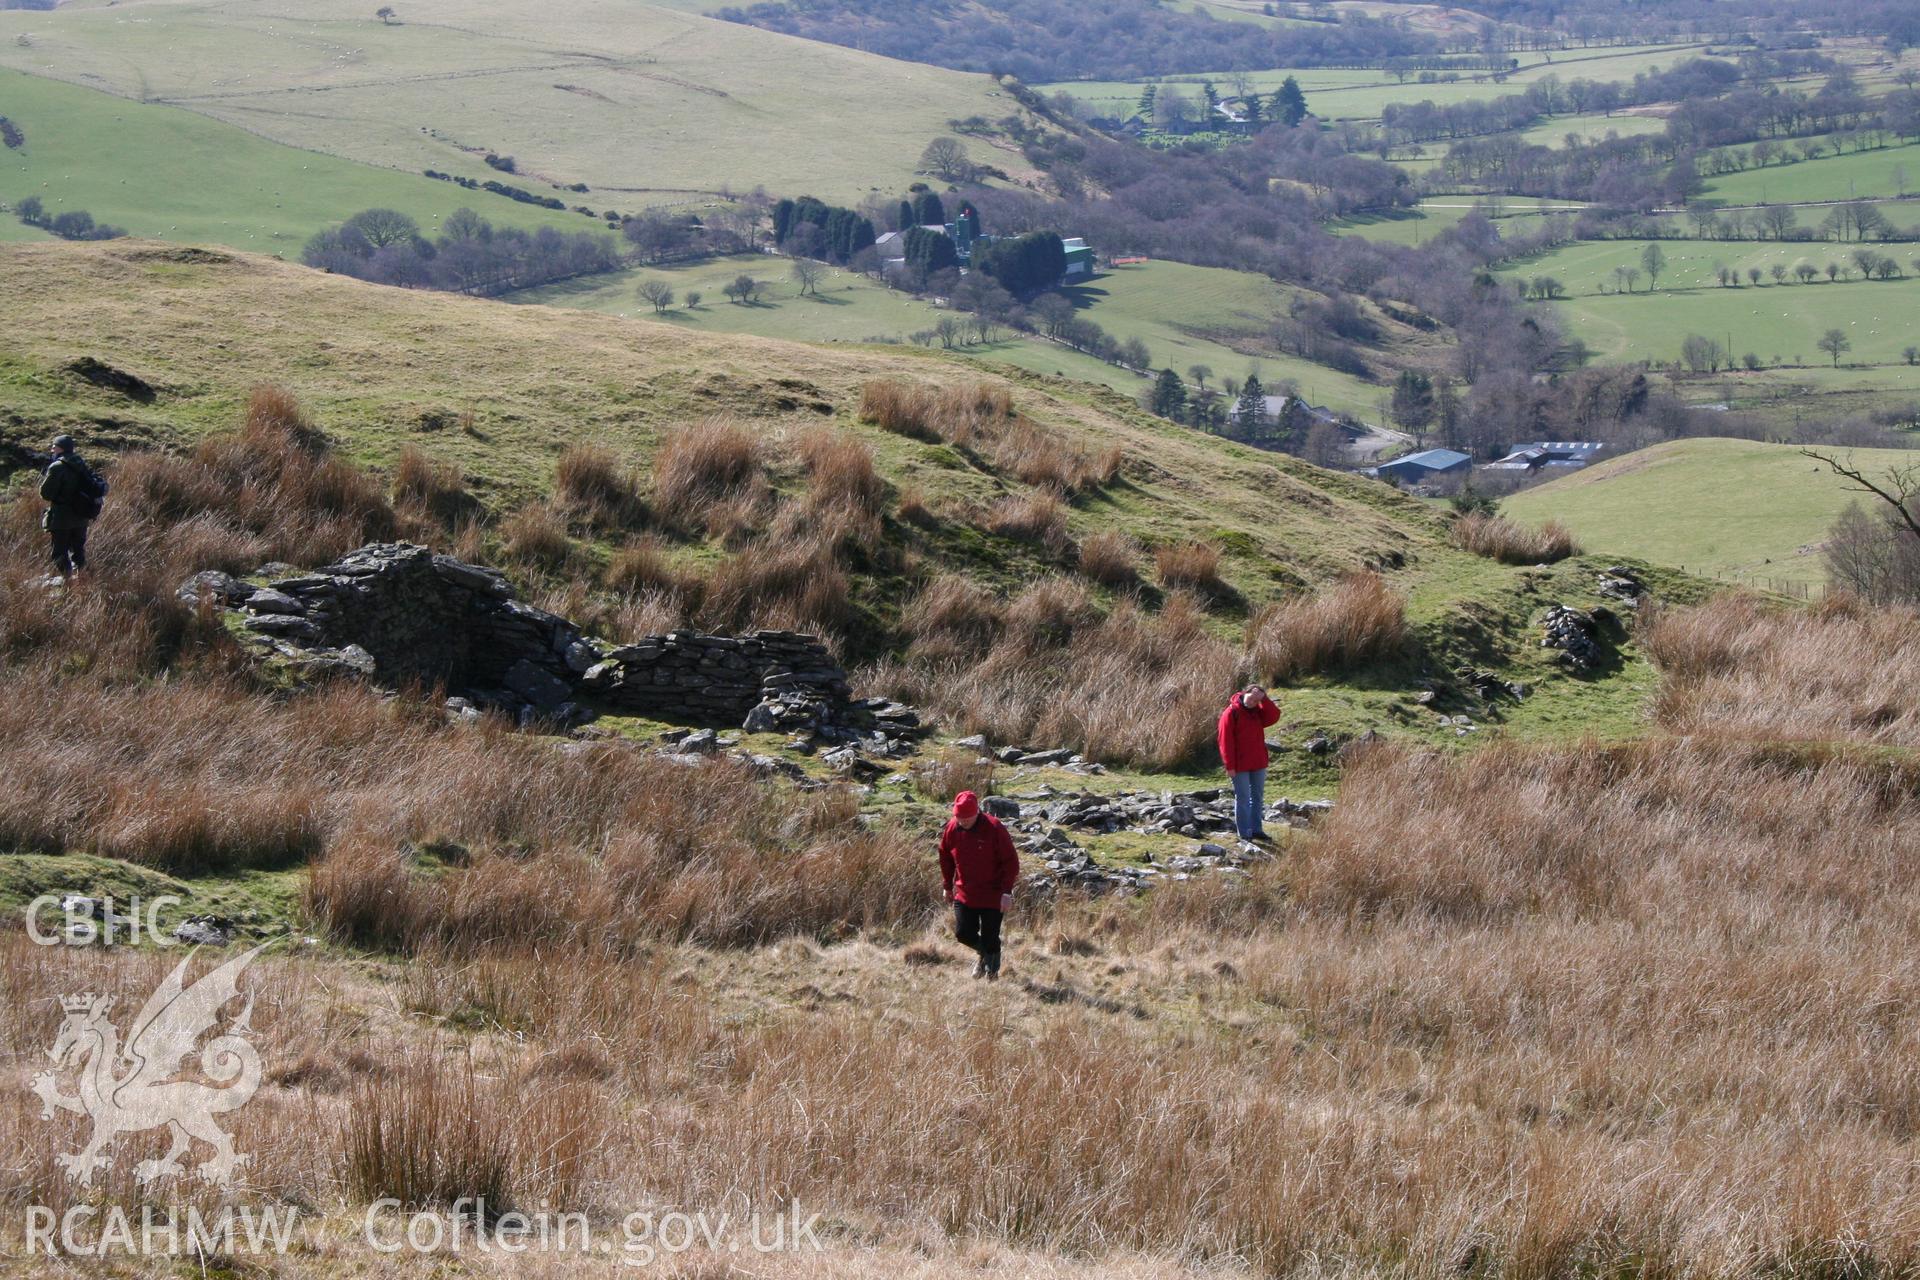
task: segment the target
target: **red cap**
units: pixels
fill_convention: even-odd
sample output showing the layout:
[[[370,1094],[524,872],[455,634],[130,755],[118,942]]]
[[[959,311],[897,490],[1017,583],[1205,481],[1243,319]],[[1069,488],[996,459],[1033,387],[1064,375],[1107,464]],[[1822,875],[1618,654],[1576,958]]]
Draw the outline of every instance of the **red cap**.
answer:
[[[963,821],[967,820],[975,816],[979,811],[979,799],[973,791],[961,791],[955,798],[953,805],[953,815]]]

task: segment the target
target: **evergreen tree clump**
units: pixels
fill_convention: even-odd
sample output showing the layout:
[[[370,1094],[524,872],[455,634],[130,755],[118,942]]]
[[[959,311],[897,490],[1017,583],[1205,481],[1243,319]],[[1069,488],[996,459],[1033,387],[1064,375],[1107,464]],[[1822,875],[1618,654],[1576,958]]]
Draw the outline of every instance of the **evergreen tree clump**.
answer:
[[[1166,367],[1159,373],[1151,393],[1149,405],[1151,411],[1161,417],[1178,420],[1187,400],[1187,389],[1179,374],[1172,367]]]
[[[1425,374],[1410,369],[1402,371],[1395,383],[1390,409],[1393,419],[1419,442],[1432,424],[1435,413],[1434,390],[1432,380]]]
[[[1288,127],[1297,127],[1308,113],[1305,97],[1295,77],[1289,75],[1284,79],[1281,88],[1272,95],[1272,117]]]
[[[943,202],[938,194],[930,190],[922,189],[913,194],[911,202],[914,224],[924,226],[944,226],[947,221]]]
[[[1261,437],[1266,425],[1265,391],[1257,375],[1249,373],[1230,417],[1229,433],[1233,438],[1244,441],[1252,441]]]
[[[1036,232],[1011,239],[997,241],[974,253],[973,265],[1015,296],[1027,295],[1052,286],[1062,278],[1066,263],[1063,239],[1054,232]]]
[[[904,241],[905,261],[909,270],[922,282],[935,272],[956,267],[959,261],[953,241],[943,233],[920,225],[914,225],[905,232]]]
[[[783,199],[776,204],[773,211],[775,243],[784,246],[807,226],[820,228],[820,235],[815,256],[822,256],[843,264],[863,249],[873,245],[876,237],[870,220],[850,209],[827,205],[810,195],[796,199]]]

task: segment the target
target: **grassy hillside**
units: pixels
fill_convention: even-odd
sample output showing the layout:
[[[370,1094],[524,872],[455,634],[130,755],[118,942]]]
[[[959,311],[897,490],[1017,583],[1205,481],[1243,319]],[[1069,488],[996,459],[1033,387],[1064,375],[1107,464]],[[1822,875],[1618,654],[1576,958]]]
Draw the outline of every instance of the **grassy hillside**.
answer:
[[[1254,371],[1266,382],[1294,378],[1309,398],[1369,419],[1378,418],[1379,385],[1274,350],[1270,327],[1284,312],[1290,291],[1257,274],[1158,261],[1109,269],[1089,283],[1063,290],[1083,314],[1123,341],[1137,337],[1149,345],[1154,368],[1173,367],[1183,373],[1196,362],[1211,367],[1213,381]],[[849,272],[830,268],[815,297],[801,297],[783,258],[744,256],[664,268],[644,268],[523,291],[509,301],[584,308],[624,316],[655,317],[635,291],[644,280],[657,279],[670,283],[682,301],[688,289],[703,293],[703,304],[693,311],[679,305],[659,320],[689,329],[812,341],[904,340],[915,331],[930,329],[943,313],[929,304]],[[985,362],[1104,384],[1132,397],[1145,383],[1139,375],[1042,339],[1011,334],[998,342],[962,348],[960,354]],[[752,306],[726,303],[719,289],[744,271],[770,281],[765,297]],[[1405,327],[1390,326],[1398,331],[1389,360],[1419,360],[1422,346]]]
[[[102,3],[67,5],[54,12],[0,12],[0,64],[142,100],[174,103],[284,143],[412,172],[430,168],[486,178],[485,152],[513,155],[528,175],[565,183],[584,181],[625,207],[640,196],[754,187],[846,198],[906,180],[923,146],[954,117],[1006,115],[1014,106],[984,78],[896,62],[627,0],[576,0],[555,10],[504,1],[420,0],[385,25],[359,0],[320,0],[292,15],[258,0],[144,0],[136,9]]]
[[[313,233],[366,208],[385,207],[407,213],[429,232],[440,218],[463,206],[473,208],[498,226],[598,230],[601,224],[575,213],[550,211],[485,192],[276,143],[186,110],[142,104],[43,78],[0,69],[0,110],[25,133],[26,145],[0,153],[0,202],[13,203],[38,195],[50,215],[78,208],[140,236],[294,256]],[[0,215],[0,239],[42,238],[46,234]]]
[[[1568,525],[1589,550],[1648,559],[1711,575],[1812,583],[1826,580],[1818,550],[1834,517],[1854,500],[1871,501],[1791,446],[1730,439],[1695,439],[1670,442],[1586,469],[1516,495],[1502,505],[1512,516],[1535,523],[1552,517]],[[1907,451],[1858,449],[1842,451],[1868,471],[1913,460]]]
[[[870,446],[886,482],[956,516],[925,534],[900,532],[923,569],[947,568],[1008,589],[1063,566],[1061,557],[978,527],[985,507],[1029,490],[987,462],[855,422],[862,386],[876,377],[948,384],[980,376],[978,365],[914,348],[804,345],[599,314],[378,288],[254,257],[207,255],[133,241],[98,246],[16,245],[0,250],[0,321],[12,336],[0,372],[11,412],[0,434],[16,445],[74,428],[98,450],[186,443],[232,424],[250,385],[272,379],[295,393],[349,459],[388,468],[408,446],[458,469],[464,485],[497,519],[548,493],[560,453],[573,443],[600,443],[642,467],[669,432],[715,413],[743,418],[781,454],[803,428],[837,423]],[[1649,678],[1637,658],[1598,683],[1561,677],[1524,635],[1535,604],[1530,571],[1494,564],[1451,548],[1434,513],[1386,486],[1215,440],[1146,415],[1104,388],[1006,370],[1022,414],[1092,451],[1116,446],[1124,457],[1120,482],[1079,496],[1064,512],[1070,539],[1118,530],[1145,550],[1195,542],[1219,549],[1227,601],[1207,625],[1237,645],[1247,617],[1264,602],[1368,564],[1393,566],[1415,628],[1433,628],[1434,645],[1517,671],[1541,692],[1509,712],[1512,732],[1552,733],[1633,725]],[[1400,669],[1357,682],[1306,680],[1298,704],[1319,723],[1350,728],[1432,725],[1392,711],[1418,673]],[[62,369],[87,354],[142,376],[159,390],[150,406],[84,385]],[[855,594],[880,627],[896,621],[907,585],[886,572],[863,580]],[[592,576],[618,543],[593,534],[577,571]],[[1553,571],[1574,599],[1591,590],[1591,577],[1574,561]],[[684,553],[703,565],[724,552],[718,543]],[[471,410],[471,432],[449,425]]]
[[[77,1195],[57,1158],[84,1143],[86,1118],[50,1126],[31,1085],[44,1069],[69,1093],[79,1056],[50,1058],[76,990],[107,996],[122,1028],[182,952],[32,946],[18,916],[40,894],[171,895],[162,926],[191,911],[236,917],[242,940],[188,957],[196,975],[261,940],[239,1024],[269,1086],[222,1119],[246,1160],[231,1191],[134,1181],[167,1136],[125,1132],[67,1233],[104,1244],[158,1195],[278,1212],[294,1251],[83,1261],[0,1240],[9,1278],[244,1276],[261,1280],[467,1274],[539,1280],[667,1259],[666,1274],[849,1280],[1253,1280],[1257,1277],[1836,1276],[1920,1271],[1920,1240],[1895,1171],[1911,1158],[1914,850],[1920,842],[1920,643],[1910,611],[1778,611],[1738,598],[1687,609],[1698,584],[1647,568],[1667,607],[1587,678],[1566,674],[1537,643],[1549,604],[1592,604],[1599,554],[1523,569],[1455,552],[1434,511],[1385,487],[1189,435],[1087,385],[1005,379],[1029,441],[1116,445],[1121,467],[1072,502],[1072,534],[1206,540],[1245,602],[1087,589],[1075,565],[990,532],[969,504],[1037,491],[983,434],[935,443],[856,419],[868,381],[975,388],[976,367],[914,350],[804,345],[595,314],[376,288],[251,255],[124,241],[0,247],[0,457],[16,487],[0,508],[0,1008],[1,1215],[13,1222]],[[994,623],[982,680],[1072,719],[1095,701],[1124,724],[1181,713],[1204,760],[1246,605],[1284,596],[1287,642],[1405,603],[1412,648],[1283,681],[1271,797],[1335,794],[1332,808],[1249,854],[1173,830],[1096,830],[1063,797],[1220,788],[1212,761],[1178,774],[989,766],[937,735],[858,783],[782,734],[738,734],[758,760],[664,752],[663,723],[611,714],[571,736],[451,720],[430,694],[258,681],[216,615],[177,600],[179,578],[219,554],[243,569],[398,522],[379,466],[406,450],[456,465],[494,523],[424,526],[431,540],[494,551],[493,530],[536,510],[564,445],[598,439],[640,474],[572,461],[610,503],[569,529],[580,544],[553,570],[507,561],[536,599],[585,617],[605,542],[644,529],[634,556],[706,557],[735,574],[780,545],[666,525],[669,462],[726,439],[765,465],[762,511],[777,528],[863,499],[878,531],[819,566],[869,603],[950,570],[967,579],[938,597],[959,629]],[[997,981],[972,981],[942,896],[934,841],[962,784],[1018,803],[1022,862]],[[48,588],[20,441],[68,425],[118,478],[81,584]],[[483,1235],[380,1211],[382,1202],[459,1212],[481,1197],[585,1224]],[[148,377],[150,404],[78,380],[79,353]],[[1082,857],[1148,881],[1142,895],[1084,888]],[[1488,667],[1531,686],[1523,702],[1468,697]],[[1369,730],[1389,741],[1321,756],[1308,735]],[[289,397],[245,389],[269,377],[295,391],[332,450],[301,429]],[[774,1260],[772,1213],[808,1232]],[[392,479],[446,483],[417,458]],[[676,432],[718,411],[738,425]],[[1381,571],[1319,589],[1363,562]]]

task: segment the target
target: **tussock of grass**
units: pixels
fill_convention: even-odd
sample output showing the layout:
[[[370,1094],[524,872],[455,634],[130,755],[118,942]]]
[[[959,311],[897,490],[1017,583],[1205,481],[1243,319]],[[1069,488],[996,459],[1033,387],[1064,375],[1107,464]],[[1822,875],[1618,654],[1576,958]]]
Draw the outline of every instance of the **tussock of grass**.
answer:
[[[1050,489],[1042,489],[1019,495],[1009,495],[998,500],[985,514],[985,527],[994,534],[1034,544],[1055,555],[1065,555],[1073,545],[1068,529],[1065,503]]]
[[[450,526],[473,509],[476,505],[468,492],[459,468],[450,462],[434,459],[415,446],[403,448],[393,470],[391,490],[395,508],[416,513],[423,521]]]
[[[1100,585],[1120,589],[1137,584],[1139,546],[1123,532],[1110,530],[1095,534],[1083,540],[1079,546],[1076,567],[1081,575]]]
[[[1312,592],[1266,606],[1254,618],[1247,628],[1247,645],[1255,669],[1267,682],[1282,683],[1307,675],[1342,670],[1391,660],[1400,655],[1408,641],[1404,599],[1375,574],[1361,572]]]
[[[1226,594],[1231,591],[1219,574],[1221,555],[1216,548],[1200,543],[1184,543],[1156,549],[1154,558],[1157,575],[1162,585],[1170,590],[1186,590],[1213,596]]]
[[[527,504],[508,516],[501,526],[503,550],[509,558],[522,564],[550,570],[560,570],[570,562],[575,552],[575,545],[570,535],[565,513],[550,502],[541,501]]]
[[[944,442],[971,446],[1013,420],[1014,414],[1010,391],[986,382],[950,387],[878,379],[863,386],[858,416],[886,431],[929,442]]]
[[[596,527],[613,528],[628,526],[642,522],[646,513],[638,494],[638,480],[612,450],[599,445],[570,445],[562,454],[557,465],[553,489],[555,504],[563,510]]]
[[[1507,564],[1520,565],[1550,564],[1581,552],[1570,531],[1557,521],[1549,520],[1536,529],[1496,516],[1469,514],[1454,520],[1450,530],[1451,541],[1460,548]]]
[[[792,541],[781,541],[777,535],[749,545],[722,563],[707,577],[699,616],[706,624],[719,629],[742,629],[759,626],[798,630],[816,634],[833,646],[843,642],[860,617],[846,572],[836,561],[831,543],[803,535]]]
[[[732,532],[746,525],[769,494],[760,436],[746,425],[722,418],[708,418],[669,435],[653,457],[653,502],[661,517],[679,529],[705,528],[714,533]]]

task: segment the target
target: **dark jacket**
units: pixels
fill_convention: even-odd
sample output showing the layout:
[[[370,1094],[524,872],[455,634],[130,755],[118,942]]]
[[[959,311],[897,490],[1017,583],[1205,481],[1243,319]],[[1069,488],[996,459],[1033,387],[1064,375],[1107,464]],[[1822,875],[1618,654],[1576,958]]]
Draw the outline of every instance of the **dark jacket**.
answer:
[[[1276,702],[1270,695],[1258,712],[1244,705],[1241,694],[1235,694],[1221,715],[1218,724],[1218,745],[1223,764],[1229,773],[1253,772],[1269,768],[1270,758],[1263,731],[1277,722],[1280,713]]]
[[[955,902],[977,909],[1000,910],[1002,895],[1013,892],[1019,877],[1019,859],[1011,838],[1003,824],[990,815],[981,812],[970,829],[961,827],[957,819],[950,819],[939,840],[939,860],[946,891]]]
[[[43,528],[47,530],[69,530],[83,528],[88,524],[92,481],[90,471],[76,454],[57,456],[45,472],[39,496],[50,504],[43,517]]]

